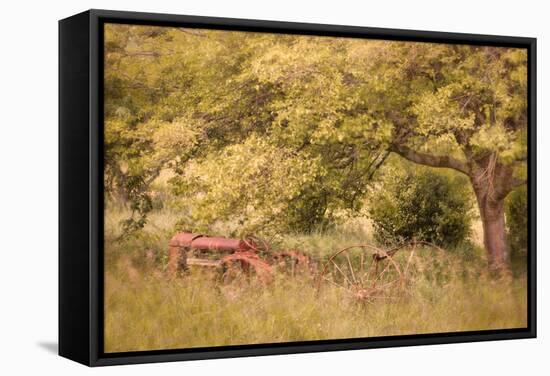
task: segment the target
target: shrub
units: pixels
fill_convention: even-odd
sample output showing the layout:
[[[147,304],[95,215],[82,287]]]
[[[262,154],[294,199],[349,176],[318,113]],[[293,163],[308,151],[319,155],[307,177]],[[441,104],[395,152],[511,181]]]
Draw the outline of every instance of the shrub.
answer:
[[[422,169],[417,172],[393,172],[386,176],[380,186],[372,193],[369,214],[373,222],[376,241],[387,244],[393,244],[414,239],[432,242],[441,246],[454,247],[466,239],[470,233],[472,198],[464,189],[465,185],[462,181],[426,169]]]
[[[528,226],[527,203],[527,190],[525,185],[514,190],[508,197],[506,201],[506,222],[508,233],[508,238],[510,249],[510,258],[513,263],[524,262],[527,254],[528,236],[527,230]]]

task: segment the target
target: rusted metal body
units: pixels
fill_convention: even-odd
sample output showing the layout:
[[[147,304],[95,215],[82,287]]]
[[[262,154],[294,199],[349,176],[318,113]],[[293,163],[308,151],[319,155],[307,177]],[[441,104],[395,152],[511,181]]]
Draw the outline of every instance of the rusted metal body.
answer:
[[[446,261],[446,252],[436,245],[423,241],[404,243],[391,249],[386,249],[369,244],[351,245],[329,255],[320,269],[316,268],[320,265],[306,253],[294,249],[271,251],[268,244],[257,237],[249,236],[239,239],[220,237],[212,237],[189,232],[180,232],[170,240],[168,253],[169,257],[168,268],[170,275],[177,276],[179,271],[187,270],[190,265],[216,268],[222,272],[222,280],[226,283],[233,281],[249,281],[248,277],[254,275],[263,285],[273,281],[276,272],[288,276],[313,277],[319,290],[328,286],[336,287],[346,292],[348,296],[359,302],[368,304],[381,300],[396,300],[406,295],[408,286],[412,283],[419,272],[425,275],[440,272],[437,268],[430,273],[431,256],[424,261],[416,255],[420,252],[437,252],[439,263]],[[400,256],[407,252],[407,256]]]
[[[244,241],[237,239],[233,239],[221,237],[208,237],[201,234],[197,234],[189,232],[180,232],[172,238],[169,244],[171,247],[203,249],[232,252],[240,250],[246,250],[250,248]]]
[[[292,274],[301,273],[303,274],[304,272],[313,275],[316,271],[316,264],[309,255],[297,250],[285,250],[274,253],[271,257],[272,262],[276,267],[285,269]]]
[[[270,264],[260,258],[258,254],[254,251],[238,251],[234,253],[223,257],[221,261],[225,276],[231,278],[231,274],[237,273],[238,274],[244,272],[245,274],[249,274],[253,271],[258,276],[262,282],[267,283],[271,281],[273,276],[273,270]]]
[[[221,237],[212,237],[190,232],[180,232],[173,237],[169,243],[168,256],[168,270],[171,275],[176,275],[178,271],[187,269],[188,265],[209,266],[222,266],[234,263],[247,264],[256,269],[268,269],[269,265],[260,259],[256,253],[259,248],[253,238],[236,239]],[[203,257],[206,253],[222,254],[230,254],[217,260],[208,259]]]
[[[226,273],[238,272],[247,274],[254,272],[262,281],[267,282],[271,280],[274,268],[283,265],[291,265],[294,272],[295,266],[302,269],[310,267],[312,263],[309,257],[297,251],[285,251],[270,253],[268,244],[257,237],[249,236],[242,239],[236,239],[221,237],[212,237],[190,232],[180,232],[170,240],[168,251],[168,273],[175,277],[179,271],[185,270],[191,265],[207,267],[220,267]]]

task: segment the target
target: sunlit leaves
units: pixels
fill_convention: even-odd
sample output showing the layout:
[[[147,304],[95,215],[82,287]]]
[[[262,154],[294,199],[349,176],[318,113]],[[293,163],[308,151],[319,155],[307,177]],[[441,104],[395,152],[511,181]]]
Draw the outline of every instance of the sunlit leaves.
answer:
[[[318,160],[291,150],[270,145],[264,139],[252,136],[242,143],[232,145],[210,155],[204,160],[191,163],[183,176],[172,181],[181,188],[179,192],[189,214],[187,225],[201,231],[207,231],[220,222],[231,223],[235,225],[227,231],[242,234],[248,232],[270,233],[283,230],[290,231],[289,216],[293,216],[293,211],[300,210],[300,200],[305,195],[313,195],[316,189],[315,184],[326,172]],[[194,184],[185,184],[190,181]],[[291,225],[300,225],[298,222]]]
[[[361,207],[369,180],[392,144],[401,143],[425,153],[475,159],[496,151],[501,163],[515,163],[526,155],[526,100],[527,80],[526,51],[521,49],[328,37],[269,34],[152,26],[107,25],[105,32],[105,141],[106,191],[129,190],[128,199],[146,202],[152,184],[163,170],[171,176],[170,185],[182,211],[182,220],[202,231],[219,222],[235,220],[233,231],[309,230],[330,220],[343,211],[357,211]],[[148,205],[137,205],[134,210],[148,209]]]
[[[456,94],[453,85],[449,85],[439,89],[435,92],[429,91],[422,93],[412,107],[412,111],[417,117],[417,126],[415,129],[416,133],[427,138],[431,136],[439,136],[451,133],[457,130],[468,130],[473,128],[475,115],[464,110],[464,106],[460,102],[455,99]]]

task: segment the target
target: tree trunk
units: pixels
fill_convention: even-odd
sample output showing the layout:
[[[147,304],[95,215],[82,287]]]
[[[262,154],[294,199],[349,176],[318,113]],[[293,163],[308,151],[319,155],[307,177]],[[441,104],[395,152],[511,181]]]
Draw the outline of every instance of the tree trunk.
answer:
[[[489,193],[487,188],[474,188],[475,191],[483,227],[484,246],[488,256],[489,265],[491,269],[497,271],[507,269],[508,263],[508,248],[506,236],[505,218],[504,211],[504,199],[494,199]]]
[[[504,208],[504,200],[513,188],[526,183],[524,179],[514,178],[514,165],[499,163],[496,153],[491,153],[477,159],[470,158],[466,163],[450,156],[438,156],[416,151],[401,143],[393,143],[390,150],[409,160],[418,164],[439,168],[450,168],[462,173],[470,178],[476,197],[483,227],[484,246],[487,253],[490,268],[498,272],[509,270],[508,246],[506,232]],[[471,150],[465,150],[465,156],[471,155]]]

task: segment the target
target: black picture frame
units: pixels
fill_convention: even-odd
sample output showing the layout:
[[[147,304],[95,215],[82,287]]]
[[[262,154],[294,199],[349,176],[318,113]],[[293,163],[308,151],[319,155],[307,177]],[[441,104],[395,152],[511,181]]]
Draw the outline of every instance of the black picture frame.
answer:
[[[90,10],[59,21],[59,355],[89,366],[97,366],[138,363],[312,352],[469,342],[527,338],[536,338],[536,38],[531,38],[406,30],[236,19],[100,10]],[[263,32],[293,34],[336,36],[381,39],[515,47],[526,48],[528,52],[528,201],[529,218],[528,241],[528,324],[526,328],[433,334],[421,334],[385,337],[282,343],[115,353],[103,353],[103,157],[102,143],[103,127],[103,26],[106,22]]]

